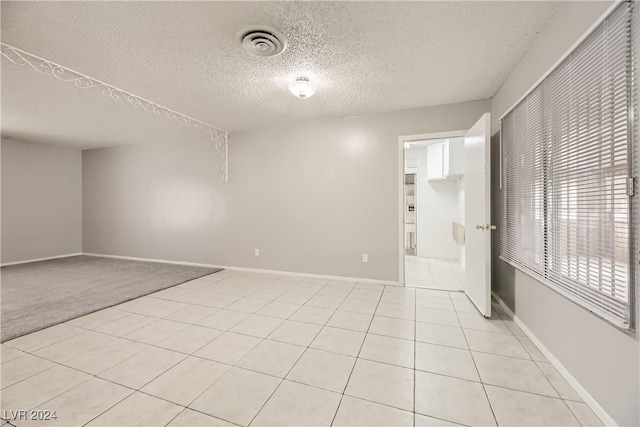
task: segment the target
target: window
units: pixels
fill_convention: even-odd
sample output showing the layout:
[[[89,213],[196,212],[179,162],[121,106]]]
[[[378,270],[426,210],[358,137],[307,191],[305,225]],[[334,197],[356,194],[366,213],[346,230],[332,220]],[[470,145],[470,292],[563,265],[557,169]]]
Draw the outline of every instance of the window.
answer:
[[[501,258],[532,275],[568,298],[621,327],[629,329],[633,323],[632,297],[633,273],[633,227],[632,221],[635,202],[632,196],[635,170],[633,133],[634,69],[632,50],[632,4],[624,1],[586,39],[513,109],[504,116],[501,123],[501,171],[502,205]]]

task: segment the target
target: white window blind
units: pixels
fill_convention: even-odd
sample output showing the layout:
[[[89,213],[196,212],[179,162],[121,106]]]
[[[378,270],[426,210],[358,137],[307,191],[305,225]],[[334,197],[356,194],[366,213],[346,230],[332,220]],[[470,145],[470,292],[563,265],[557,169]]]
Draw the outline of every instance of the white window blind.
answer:
[[[632,22],[632,3],[626,2],[621,4],[558,66],[512,110],[503,117],[501,124],[501,173],[502,201],[501,258],[536,277],[565,296],[621,327],[630,329],[633,319],[632,207],[631,199],[634,171],[632,110],[635,103]]]

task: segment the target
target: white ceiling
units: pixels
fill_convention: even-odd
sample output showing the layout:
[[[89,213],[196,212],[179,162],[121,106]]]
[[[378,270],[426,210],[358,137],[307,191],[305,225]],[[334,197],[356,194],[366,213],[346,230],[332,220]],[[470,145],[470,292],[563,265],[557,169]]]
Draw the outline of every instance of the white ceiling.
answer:
[[[347,116],[488,98],[492,96],[558,7],[555,2],[447,2],[23,2],[2,2],[1,41],[61,64],[221,128],[231,131],[280,125],[314,117]],[[154,126],[111,106],[92,113],[97,104],[114,102],[75,93],[82,90],[53,81],[33,83],[35,71],[3,61],[2,90],[3,133],[34,133],[42,136],[55,132],[57,137],[81,146],[85,137],[99,125],[102,141],[128,140]],[[288,36],[289,46],[280,56],[265,58],[248,55],[237,42],[237,33],[247,25],[269,24]],[[297,100],[287,90],[287,85],[299,75],[306,75],[319,87],[315,97]],[[73,117],[79,113],[88,117],[81,127]],[[94,140],[86,146],[109,145]]]

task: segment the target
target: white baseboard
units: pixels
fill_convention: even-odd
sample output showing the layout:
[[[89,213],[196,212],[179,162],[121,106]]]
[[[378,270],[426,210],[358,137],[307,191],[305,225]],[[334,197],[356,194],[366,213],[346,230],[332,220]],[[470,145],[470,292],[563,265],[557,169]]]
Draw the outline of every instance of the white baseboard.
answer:
[[[492,292],[493,296],[499,304],[513,319],[516,324],[538,348],[549,361],[575,390],[584,401],[600,419],[605,426],[618,426],[615,421],[600,405],[568,370],[535,335],[513,312],[498,295]]]
[[[382,280],[361,278],[338,276],[316,274],[275,270],[228,266],[210,264],[154,259],[135,257],[122,256],[103,254],[85,253],[82,255],[91,256],[130,260],[162,263],[183,265],[216,268],[234,271],[260,273],[311,278],[347,281],[363,283],[380,284],[396,286],[400,286],[400,283],[396,281],[386,281]]]
[[[5,263],[0,264],[0,267],[15,265],[35,262],[63,258],[74,256],[79,256],[84,254],[82,253],[73,253],[69,254],[59,255],[55,256],[42,258],[26,260],[13,262]]]
[[[202,267],[215,268],[224,268],[226,267],[216,265],[201,263],[186,262],[180,261],[176,261],[157,259],[153,259],[137,257],[123,256],[105,254],[87,253],[83,253],[83,255],[88,256],[108,258],[128,260],[136,261],[151,262],[170,264],[182,265]]]

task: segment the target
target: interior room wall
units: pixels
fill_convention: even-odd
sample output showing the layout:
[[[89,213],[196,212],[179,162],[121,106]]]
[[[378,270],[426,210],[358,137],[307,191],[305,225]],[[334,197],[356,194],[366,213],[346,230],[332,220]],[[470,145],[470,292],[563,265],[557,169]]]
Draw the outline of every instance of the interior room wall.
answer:
[[[219,158],[208,141],[190,141],[88,150],[83,151],[84,252],[148,258],[390,281],[398,281],[398,218],[399,136],[404,135],[467,129],[490,108],[490,100],[478,101],[340,119],[315,120],[287,127],[232,133],[229,144],[229,183],[223,185],[219,179]],[[369,254],[369,263],[361,262],[364,253]],[[254,249],[260,249],[260,256],[254,256]]]
[[[427,152],[426,147],[405,150],[405,158],[417,158],[417,181],[416,185],[417,199],[417,256],[424,257],[459,260],[460,256],[460,249],[453,238],[452,229],[452,222],[457,220],[459,210],[456,185],[456,179],[450,179],[438,181],[429,181],[427,173]]]
[[[81,152],[77,150],[55,147],[47,145],[2,138],[1,143],[1,263],[3,264],[78,253],[82,252],[82,221],[81,200],[82,194],[81,182],[82,169]]]
[[[640,397],[640,348],[637,335],[625,333],[561,296],[533,278],[515,269],[499,259],[499,233],[494,233],[493,276],[494,290],[536,336],[553,354],[608,414],[620,425],[640,425],[639,405]],[[499,164],[499,119],[602,15],[610,5],[610,2],[563,2],[555,15],[494,97],[492,103],[493,131],[492,146],[492,163]],[[494,224],[501,228],[500,212],[501,194],[499,187],[499,168],[492,168],[492,213]]]
[[[456,217],[455,221],[461,224],[465,225],[465,182],[464,175],[456,179],[456,188],[457,208]],[[459,251],[459,258],[460,264],[464,269],[466,261],[465,249],[465,245],[457,243]]]
[[[217,263],[225,245],[223,239],[224,229],[229,221],[229,212],[227,208],[225,188],[220,179],[221,159],[213,144],[206,136],[178,141],[128,145],[86,150],[82,151],[83,173],[83,250],[87,253],[135,257],[182,262]]]

